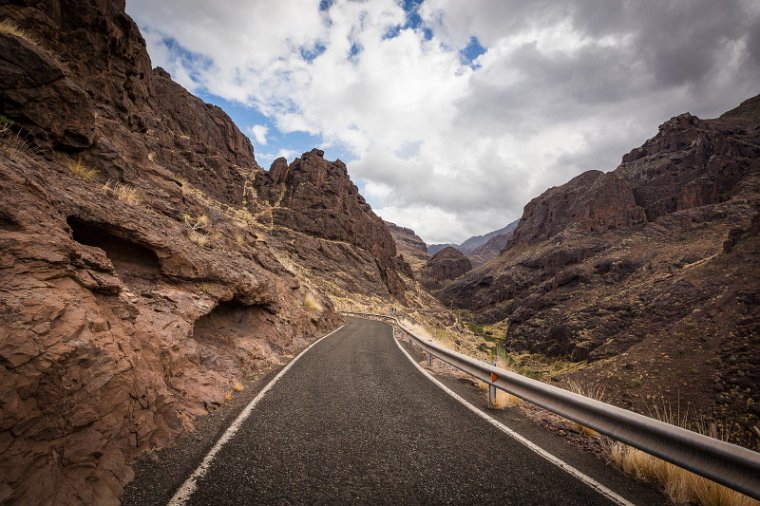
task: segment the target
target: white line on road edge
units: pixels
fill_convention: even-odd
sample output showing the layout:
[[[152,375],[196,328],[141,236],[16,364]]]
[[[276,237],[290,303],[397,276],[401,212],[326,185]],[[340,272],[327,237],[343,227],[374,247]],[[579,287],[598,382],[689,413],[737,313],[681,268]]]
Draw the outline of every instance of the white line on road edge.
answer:
[[[204,458],[201,463],[176,492],[167,504],[167,506],[182,506],[188,501],[196,489],[198,480],[205,475],[216,455],[222,448],[237,432],[256,406],[267,393],[288,370],[308,351],[324,339],[345,327],[345,324],[325,335],[314,342],[302,351],[279,372],[259,393],[244,409],[227,429]]]
[[[430,380],[456,400],[495,427],[513,438],[548,461],[560,468],[587,485],[616,504],[623,506],[635,506],[634,504],[585,474],[535,444],[497,420],[491,417],[450,389],[417,363],[414,359],[394,336],[393,340],[399,348],[416,368]]]

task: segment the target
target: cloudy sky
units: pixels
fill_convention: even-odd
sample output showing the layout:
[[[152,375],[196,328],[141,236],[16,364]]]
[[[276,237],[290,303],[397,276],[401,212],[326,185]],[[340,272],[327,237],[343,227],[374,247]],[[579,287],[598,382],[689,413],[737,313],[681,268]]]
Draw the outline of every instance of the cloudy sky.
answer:
[[[314,146],[322,147],[329,159],[341,158],[368,201],[383,218],[414,229],[427,243],[457,241],[501,227],[519,217],[528,200],[588,169],[613,170],[622,155],[656,133],[658,124],[685,111],[712,118],[760,92],[760,3],[755,0],[533,0],[364,0],[245,0],[214,2],[203,0],[127,0],[127,9],[142,29],[154,65],[164,67],[180,83],[205,100],[222,106],[253,141],[258,162],[266,168],[277,155],[291,159]]]

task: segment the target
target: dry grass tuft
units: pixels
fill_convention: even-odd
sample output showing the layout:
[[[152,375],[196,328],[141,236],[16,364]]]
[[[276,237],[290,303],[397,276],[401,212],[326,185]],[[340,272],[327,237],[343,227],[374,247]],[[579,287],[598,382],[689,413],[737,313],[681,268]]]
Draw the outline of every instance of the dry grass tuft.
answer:
[[[696,504],[702,506],[760,506],[760,502],[733,490],[623,443],[603,438],[602,441],[608,460],[622,469],[625,473],[635,476],[639,479],[658,483],[674,504]],[[673,425],[696,430],[715,439],[726,434],[719,434],[716,424],[692,423],[687,409],[683,413],[678,406],[674,407],[663,400],[662,405],[653,405],[648,408],[650,416]]]
[[[307,294],[304,298],[303,305],[307,310],[317,312],[322,312],[324,308],[320,302],[311,294]]]
[[[104,190],[118,200],[127,204],[132,205],[138,204],[143,200],[140,191],[133,186],[110,180],[104,184]]]
[[[202,215],[194,217],[188,214],[183,214],[183,219],[186,225],[193,231],[198,231],[206,229],[209,225],[210,221],[207,215]]]
[[[20,131],[13,133],[13,127],[17,124],[12,120],[3,115],[0,115],[0,152],[4,156],[12,160],[17,161],[41,153],[38,147],[30,145],[22,136]]]
[[[244,388],[244,386],[239,382],[234,382],[232,386],[232,390],[237,393],[241,392]]]
[[[224,396],[224,400],[225,402],[229,402],[232,401],[233,397],[233,396],[232,392],[228,392],[230,391],[226,392]]]
[[[603,383],[591,383],[572,381],[568,381],[567,390],[580,395],[602,402],[607,402],[609,399],[607,388]]]
[[[82,163],[80,159],[75,161],[71,160],[66,164],[66,168],[72,173],[77,176],[85,180],[89,181],[93,181],[98,177],[99,173],[97,170],[89,168],[89,167]]]
[[[194,217],[188,214],[183,214],[183,219],[185,223],[190,229],[188,236],[191,241],[202,247],[206,247],[209,243],[211,239],[218,239],[220,236],[216,233],[213,238],[208,235],[210,225],[210,221],[207,215],[201,215]]]
[[[10,130],[2,128],[0,130],[0,134],[3,138],[2,146],[0,144],[0,152],[6,157],[12,160],[16,161],[31,157],[31,156],[39,153],[39,149],[29,144],[21,137],[19,133],[14,134],[10,134]]]
[[[203,234],[191,230],[187,237],[194,243],[202,247],[206,247],[209,241],[209,237]]]
[[[0,33],[5,34],[11,35],[22,39],[38,47],[39,43],[38,39],[31,35],[27,32],[19,27],[16,22],[10,19],[5,19],[0,22]]]
[[[567,386],[567,390],[580,395],[602,402],[606,402],[610,399],[605,385],[600,383],[583,383],[574,381],[570,381]],[[594,438],[599,436],[598,432],[591,428],[576,422],[573,422],[576,428],[584,435],[590,438]]]
[[[489,409],[503,410],[518,406],[524,401],[517,397],[497,388],[494,402],[491,402],[488,393],[490,385],[488,383],[478,380],[478,388],[485,393]]]
[[[759,506],[760,502],[663,460],[648,454],[642,451],[619,442],[610,442],[606,448],[607,459],[628,474],[635,476],[639,479],[659,483],[672,502],[676,504],[697,504],[703,506]]]

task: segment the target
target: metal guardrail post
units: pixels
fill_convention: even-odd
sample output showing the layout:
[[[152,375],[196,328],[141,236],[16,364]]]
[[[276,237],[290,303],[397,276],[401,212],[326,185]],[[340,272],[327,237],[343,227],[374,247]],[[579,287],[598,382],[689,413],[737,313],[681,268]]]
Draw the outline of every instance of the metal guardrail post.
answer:
[[[746,448],[716,439],[633,412],[561,389],[494,366],[440,346],[420,337],[403,327],[397,318],[384,315],[353,313],[357,316],[370,316],[394,322],[432,359],[432,355],[460,370],[511,394],[570,420],[595,430],[600,433],[733,489],[756,499],[760,499],[760,454]]]
[[[432,367],[432,360],[433,356],[432,354],[428,352],[427,357],[428,355],[428,367]]]
[[[496,387],[494,383],[497,379],[497,374],[491,373],[491,381],[489,385],[489,407],[495,407],[496,401]],[[495,366],[495,360],[493,364]]]

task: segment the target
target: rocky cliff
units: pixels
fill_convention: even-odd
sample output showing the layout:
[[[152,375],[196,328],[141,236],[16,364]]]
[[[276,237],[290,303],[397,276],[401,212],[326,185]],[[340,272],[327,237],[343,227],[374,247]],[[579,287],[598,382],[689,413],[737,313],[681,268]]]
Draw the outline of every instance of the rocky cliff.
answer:
[[[461,276],[472,269],[472,265],[469,259],[461,252],[453,247],[446,247],[435,254],[427,263],[422,270],[421,275],[421,281],[424,287],[433,291],[440,289],[445,286],[451,281]]]
[[[117,504],[123,484],[131,478],[129,462],[143,451],[168,444],[193,427],[194,420],[224,402],[234,383],[243,381],[258,369],[280,362],[341,321],[321,286],[304,282],[303,272],[321,268],[323,278],[342,276],[345,269],[366,273],[367,279],[354,281],[357,293],[372,289],[380,297],[403,296],[392,239],[349,181],[342,163],[325,161],[319,152],[308,153],[282,171],[278,161],[268,174],[257,165],[250,142],[220,109],[194,98],[160,69],[152,69],[141,34],[119,1],[22,0],[0,4],[0,244],[0,503],[37,504]]]
[[[562,186],[550,189],[526,205],[521,221],[505,250],[497,258],[452,283],[441,296],[444,300],[470,309],[481,321],[508,321],[509,328],[504,345],[510,350],[535,352],[580,361],[594,362],[586,374],[616,388],[619,403],[639,405],[660,394],[719,417],[726,415],[741,426],[739,432],[756,443],[751,428],[757,421],[757,387],[760,377],[760,342],[760,258],[757,254],[760,240],[754,233],[760,203],[760,100],[757,96],[715,120],[702,120],[686,113],[663,124],[655,137],[623,157],[621,165],[611,172],[588,171]]]
[[[414,276],[418,277],[421,270],[427,262],[429,258],[426,243],[412,230],[386,221],[385,224],[394,240],[397,250],[405,262],[409,265]]]
[[[252,186],[257,195],[250,205],[258,222],[269,228],[279,250],[288,252],[296,261],[308,270],[303,279],[320,279],[322,288],[333,294],[370,292],[377,297],[394,297],[403,301],[405,286],[398,272],[410,269],[403,260],[397,257],[395,243],[384,223],[371,209],[349,178],[345,164],[339,160],[332,162],[325,160],[322,150],[315,149],[297,158],[289,166],[284,158],[276,159],[268,172],[259,172]]]

